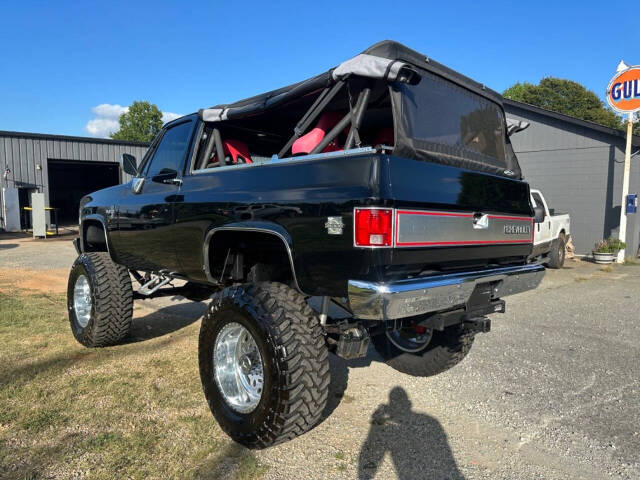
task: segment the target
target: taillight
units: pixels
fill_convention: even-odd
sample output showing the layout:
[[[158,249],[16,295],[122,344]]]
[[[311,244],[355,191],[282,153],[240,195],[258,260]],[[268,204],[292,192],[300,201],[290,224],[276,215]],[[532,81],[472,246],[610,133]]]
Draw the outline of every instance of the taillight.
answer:
[[[355,233],[355,246],[364,247],[388,247],[392,246],[393,238],[392,226],[393,218],[393,209],[376,209],[356,208],[354,211]]]

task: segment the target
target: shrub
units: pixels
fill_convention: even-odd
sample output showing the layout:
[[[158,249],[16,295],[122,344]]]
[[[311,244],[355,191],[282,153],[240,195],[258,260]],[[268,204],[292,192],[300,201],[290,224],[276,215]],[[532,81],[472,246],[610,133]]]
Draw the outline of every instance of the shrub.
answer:
[[[626,247],[625,243],[618,239],[615,239],[612,237],[607,238],[609,239],[601,240],[596,243],[593,251],[596,253],[615,253],[622,249]]]

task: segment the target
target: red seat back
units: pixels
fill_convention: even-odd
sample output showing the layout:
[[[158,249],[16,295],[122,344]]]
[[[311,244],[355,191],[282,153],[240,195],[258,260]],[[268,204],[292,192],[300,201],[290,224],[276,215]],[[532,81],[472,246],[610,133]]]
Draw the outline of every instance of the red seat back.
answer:
[[[311,131],[297,139],[293,144],[291,150],[293,155],[304,154],[308,154],[323,140],[325,136],[343,117],[339,112],[325,112],[320,117],[317,124]],[[327,152],[341,150],[336,141],[334,140],[322,151]]]
[[[248,146],[243,142],[236,140],[231,139],[223,142],[223,147],[225,155],[230,155],[234,164],[237,163],[252,163],[251,155]]]
[[[227,140],[223,140],[223,150],[225,157],[230,156],[232,160],[233,164],[242,163],[252,163],[251,155],[248,146],[244,142],[233,139],[229,139]],[[217,153],[214,153],[213,157],[209,160],[209,164],[218,162]]]

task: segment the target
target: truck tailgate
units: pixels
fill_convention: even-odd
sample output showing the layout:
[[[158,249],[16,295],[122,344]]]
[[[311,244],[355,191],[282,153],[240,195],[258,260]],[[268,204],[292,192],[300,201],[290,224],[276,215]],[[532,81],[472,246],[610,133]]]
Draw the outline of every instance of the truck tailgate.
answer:
[[[533,213],[529,201],[529,188],[527,183],[502,177],[419,161],[395,157],[388,157],[388,173],[389,197],[393,199],[395,209],[395,244],[396,248],[448,246],[511,244],[523,244],[532,243],[532,221]]]

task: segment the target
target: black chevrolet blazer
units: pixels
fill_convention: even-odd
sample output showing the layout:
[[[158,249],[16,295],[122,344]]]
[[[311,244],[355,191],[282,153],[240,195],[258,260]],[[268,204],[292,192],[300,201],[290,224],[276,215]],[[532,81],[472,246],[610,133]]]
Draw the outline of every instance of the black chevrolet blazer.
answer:
[[[365,355],[370,341],[390,366],[417,377],[438,374],[464,359],[476,333],[489,330],[488,314],[505,311],[504,296],[536,288],[544,273],[543,267],[526,262],[532,251],[534,217],[529,194],[508,136],[500,95],[402,45],[387,40],[315,78],[239,102],[208,108],[166,124],[139,164],[132,156],[123,155],[123,169],[133,177],[130,182],[84,196],[80,206],[80,235],[76,242],[79,255],[70,274],[68,300],[72,332],[82,344],[93,347],[117,343],[129,333],[134,298],[176,295],[198,300],[212,298],[202,325],[199,350],[201,379],[211,410],[230,437],[250,447],[265,447],[304,433],[316,423],[326,402],[328,387],[328,350],[348,359]]]

